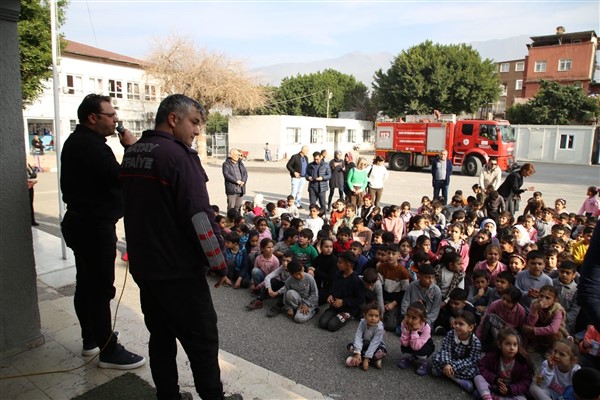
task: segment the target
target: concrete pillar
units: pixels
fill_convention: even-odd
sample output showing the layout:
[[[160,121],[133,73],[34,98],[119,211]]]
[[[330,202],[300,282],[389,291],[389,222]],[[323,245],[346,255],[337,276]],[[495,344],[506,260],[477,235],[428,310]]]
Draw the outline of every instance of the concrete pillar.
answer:
[[[34,263],[28,191],[27,192],[25,147],[23,136],[22,99],[20,81],[20,68],[17,24],[20,7],[20,0],[4,0],[0,5],[0,122],[0,213],[0,358],[43,344],[44,340],[40,330],[40,318],[38,304],[35,263]]]

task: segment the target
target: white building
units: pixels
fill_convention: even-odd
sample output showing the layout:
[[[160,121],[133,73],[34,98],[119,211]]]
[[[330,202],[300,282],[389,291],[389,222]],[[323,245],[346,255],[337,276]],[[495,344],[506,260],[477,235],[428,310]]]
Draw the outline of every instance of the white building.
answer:
[[[599,128],[595,126],[555,125],[515,125],[517,139],[515,153],[516,158],[520,161],[536,161],[565,164],[580,164],[587,165],[600,163],[600,158],[599,154],[600,142]]]
[[[327,150],[329,154],[328,159],[332,158],[334,149],[344,152],[352,151],[356,145],[364,150],[372,148],[374,139],[373,122],[360,120],[277,115],[266,115],[264,116],[233,116],[229,118],[228,140],[229,148],[234,147],[249,152],[248,159],[263,159],[265,143],[269,143],[272,154],[273,160],[288,158],[299,151],[303,145],[309,145],[311,154],[315,151]]]
[[[154,116],[161,99],[160,90],[156,82],[149,80],[144,71],[144,61],[71,41],[67,41],[67,46],[61,55],[59,69],[60,99],[60,133],[63,141],[74,130],[77,123],[77,108],[86,95],[92,93],[107,95],[113,98],[113,105],[125,127],[138,135],[144,130],[154,127]],[[27,105],[23,113],[25,132],[24,132],[26,147],[29,152],[33,133],[43,135],[44,131],[53,133],[54,127],[54,101],[52,80],[49,80],[43,93],[35,102]],[[47,145],[54,137],[44,136],[43,141]]]

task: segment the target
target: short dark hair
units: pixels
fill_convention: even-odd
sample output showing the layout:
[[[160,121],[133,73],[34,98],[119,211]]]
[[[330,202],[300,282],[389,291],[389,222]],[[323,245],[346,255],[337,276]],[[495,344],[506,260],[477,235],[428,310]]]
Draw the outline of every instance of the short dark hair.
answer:
[[[452,290],[449,294],[449,298],[453,300],[463,301],[467,301],[468,294],[466,290],[457,287]]]
[[[572,261],[568,260],[561,262],[559,270],[565,269],[566,270],[577,271],[578,268],[576,263]]]
[[[394,234],[393,232],[385,231],[384,231],[381,236],[384,243],[393,243],[395,238]]]
[[[291,274],[293,274],[299,272],[303,269],[301,264],[296,260],[293,259],[292,261],[288,263],[287,268],[288,272]]]
[[[538,250],[532,250],[527,254],[527,258],[526,256],[527,261],[532,260],[537,258],[542,260],[545,259],[545,256],[543,252]]]
[[[515,277],[510,271],[502,271],[496,276],[496,280],[500,279],[504,280],[508,282],[513,286],[515,285],[516,278]]]
[[[467,310],[460,310],[455,317],[455,319],[458,318],[462,318],[469,325],[474,326],[472,325],[477,325],[475,317],[472,312],[471,312]]]
[[[231,232],[225,236],[225,241],[232,242],[230,243],[235,243],[239,244],[240,240],[240,236],[237,232],[233,231]]]
[[[305,228],[300,231],[300,236],[303,237],[307,238],[310,240],[312,240],[314,236],[314,234],[312,230],[308,228]]]
[[[88,115],[102,112],[101,111],[101,103],[106,102],[111,103],[111,99],[109,96],[105,96],[96,94],[89,94],[84,98],[82,102],[79,106],[77,112],[78,119],[81,124],[87,122]]]
[[[364,247],[363,244],[361,242],[357,241],[353,241],[350,247],[353,248],[359,248],[361,251]]]
[[[357,262],[356,257],[352,251],[348,250],[339,254],[338,259],[343,260],[347,262],[351,265],[354,270]]]
[[[173,94],[162,100],[156,113],[155,124],[157,126],[166,122],[169,114],[173,112],[180,118],[183,118],[185,114],[189,112],[191,108],[195,108],[200,114],[202,121],[205,122],[207,118],[207,113],[204,107],[197,101],[189,97],[182,94]]]
[[[377,310],[381,315],[381,311],[379,308],[377,303],[375,302],[371,302],[373,303],[368,303],[363,305],[361,308],[363,314],[365,314],[370,311],[373,310]]]
[[[378,273],[376,269],[374,268],[368,268],[363,271],[363,281],[367,283],[371,284],[375,283],[378,279]]]
[[[513,303],[518,303],[520,300],[522,296],[521,290],[514,286],[510,286],[503,294],[503,296],[508,295]]]
[[[478,269],[473,271],[472,278],[473,282],[476,279],[484,277],[488,282],[490,279],[490,275],[489,271],[482,269]]]

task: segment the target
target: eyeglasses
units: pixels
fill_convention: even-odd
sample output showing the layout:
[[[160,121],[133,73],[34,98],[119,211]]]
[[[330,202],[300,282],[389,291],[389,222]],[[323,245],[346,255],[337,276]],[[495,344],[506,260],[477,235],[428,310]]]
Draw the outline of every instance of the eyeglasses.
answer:
[[[110,118],[113,118],[117,116],[117,113],[116,112],[110,113],[99,112],[94,114],[100,115],[104,115]]]

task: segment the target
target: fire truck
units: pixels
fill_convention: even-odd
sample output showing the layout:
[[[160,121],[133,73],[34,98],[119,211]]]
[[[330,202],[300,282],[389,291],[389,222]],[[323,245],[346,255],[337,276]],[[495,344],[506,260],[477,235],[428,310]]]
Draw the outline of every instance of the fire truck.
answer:
[[[457,120],[456,115],[450,114],[423,115],[410,115],[405,117],[405,121],[391,122],[377,122],[375,144],[376,156],[382,156],[389,164],[391,170],[405,171],[410,168],[420,168],[430,166],[435,156],[445,149],[448,151],[448,157],[455,166],[461,166],[463,174],[470,176],[479,175],[483,164],[487,163],[490,157],[496,157],[499,165],[503,171],[510,170],[516,165],[514,160],[515,138],[514,131],[507,120]]]

